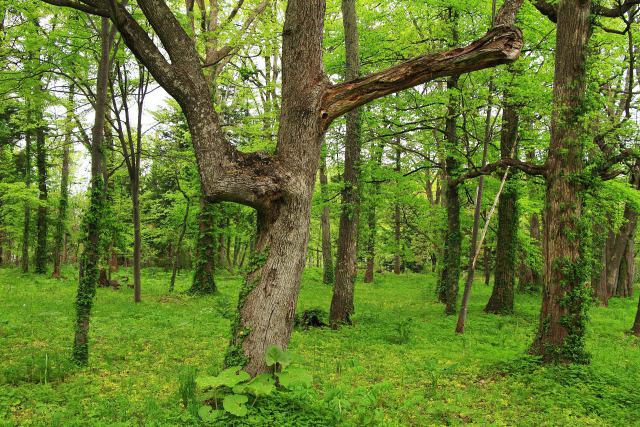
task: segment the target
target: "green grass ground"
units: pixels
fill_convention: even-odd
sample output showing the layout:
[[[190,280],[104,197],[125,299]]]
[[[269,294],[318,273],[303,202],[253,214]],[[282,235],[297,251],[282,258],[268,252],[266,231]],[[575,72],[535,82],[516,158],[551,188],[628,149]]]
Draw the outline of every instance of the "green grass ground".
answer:
[[[305,411],[315,412],[308,425],[340,425],[520,425],[524,426],[563,425],[625,426],[640,425],[640,352],[637,339],[625,334],[634,317],[637,299],[614,299],[608,308],[593,308],[587,343],[594,360],[590,366],[541,367],[525,355],[537,322],[539,296],[517,295],[516,315],[505,317],[483,314],[482,309],[489,296],[489,288],[476,283],[471,301],[466,334],[454,334],[455,318],[443,316],[443,307],[434,300],[434,276],[384,274],[372,285],[357,284],[355,326],[335,331],[326,328],[294,332],[290,348],[314,378],[314,388],[297,409],[285,402],[270,405],[276,415],[264,425],[305,425]],[[123,425],[198,425],[198,419],[182,407],[178,392],[180,375],[190,366],[202,373],[218,371],[227,342],[230,322],[221,315],[233,312],[240,279],[219,277],[220,296],[193,298],[179,293],[189,285],[190,275],[184,272],[179,278],[177,294],[167,296],[168,272],[146,269],[143,276],[143,303],[134,306],[131,289],[99,289],[91,326],[90,366],[82,370],[69,365],[76,281],[68,270],[68,279],[59,281],[4,269],[0,270],[0,425]],[[311,269],[305,274],[298,309],[329,306],[332,289],[320,283],[320,273]]]

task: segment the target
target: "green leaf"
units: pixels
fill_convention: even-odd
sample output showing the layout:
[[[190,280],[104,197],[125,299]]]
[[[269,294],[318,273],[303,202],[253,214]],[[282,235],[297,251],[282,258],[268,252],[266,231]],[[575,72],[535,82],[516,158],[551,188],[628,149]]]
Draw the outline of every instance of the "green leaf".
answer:
[[[265,396],[272,394],[275,389],[275,382],[273,378],[268,374],[260,374],[253,379],[250,383],[245,386],[246,391],[254,396],[258,397]]]
[[[226,411],[234,415],[240,417],[245,417],[248,411],[246,404],[248,401],[247,395],[237,394],[226,395],[223,401],[223,406]]]
[[[222,411],[220,410],[213,410],[210,406],[204,405],[206,406],[201,406],[198,411],[198,414],[203,421],[207,422],[211,422],[216,420],[221,414],[222,416]]]
[[[281,349],[281,348],[275,345],[272,345],[268,347],[265,355],[265,359],[267,366],[274,366],[277,362],[283,369],[287,367],[291,362],[291,360],[289,352]]]
[[[312,384],[313,378],[307,371],[302,368],[294,367],[282,372],[277,374],[280,385],[290,390],[297,389],[306,388],[310,388]]]
[[[241,366],[235,366],[224,370],[217,376],[209,376],[197,377],[196,382],[197,386],[204,389],[211,388],[217,388],[223,386],[229,387],[231,388],[240,383],[248,380],[252,377],[246,372],[241,370]]]

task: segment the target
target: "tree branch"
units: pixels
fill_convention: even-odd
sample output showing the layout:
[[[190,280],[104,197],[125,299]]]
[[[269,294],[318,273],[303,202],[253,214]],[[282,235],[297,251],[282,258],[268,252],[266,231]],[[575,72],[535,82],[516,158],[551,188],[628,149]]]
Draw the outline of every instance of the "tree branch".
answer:
[[[537,175],[546,177],[547,171],[547,167],[544,165],[536,165],[521,161],[517,159],[509,158],[504,158],[497,162],[488,164],[481,168],[472,170],[459,176],[452,184],[459,185],[461,184],[466,180],[485,175],[489,175],[501,167],[508,166],[518,169],[530,175]]]
[[[407,61],[383,71],[351,81],[331,86],[327,89],[322,102],[322,113],[326,127],[336,118],[355,108],[387,95],[413,87],[441,77],[457,75],[512,62],[516,60],[520,53],[523,43],[521,31],[517,28],[505,25],[492,28],[485,36],[465,47],[434,54],[426,55]]]

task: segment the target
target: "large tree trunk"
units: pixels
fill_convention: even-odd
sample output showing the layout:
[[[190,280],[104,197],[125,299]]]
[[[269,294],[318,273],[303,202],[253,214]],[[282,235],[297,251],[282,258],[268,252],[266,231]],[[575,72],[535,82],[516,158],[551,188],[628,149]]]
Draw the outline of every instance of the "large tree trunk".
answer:
[[[504,189],[499,198],[498,211],[497,241],[493,292],[485,308],[485,312],[497,314],[509,314],[513,312],[514,306],[515,263],[516,257],[518,220],[517,201],[518,197],[517,186],[517,179],[512,173],[507,179]],[[518,114],[515,106],[507,98],[503,111],[500,149],[502,158],[515,158],[515,147],[517,143],[518,127]]]
[[[24,208],[23,233],[22,238],[22,247],[21,266],[23,274],[29,272],[29,254],[30,232],[31,208],[30,201],[26,200]],[[31,132],[27,131],[25,135],[25,146],[24,177],[26,189],[29,189],[31,184]]]
[[[79,283],[76,301],[76,324],[73,353],[73,360],[82,366],[88,363],[89,350],[88,341],[89,324],[93,300],[99,275],[101,218],[103,214],[103,207],[105,203],[105,192],[103,180],[103,146],[106,110],[110,52],[115,31],[111,30],[108,19],[102,17],[101,24],[101,54],[98,66],[94,125],[92,130],[91,153],[91,184],[89,208],[84,219],[86,234],[83,251],[80,262]]]
[[[586,324],[585,312],[589,303],[590,293],[586,284],[588,280],[586,261],[582,258],[581,237],[581,215],[582,203],[581,190],[578,180],[571,178],[583,172],[583,119],[581,115],[585,94],[587,44],[589,40],[591,0],[565,0],[557,4],[557,29],[553,111],[549,154],[547,164],[547,181],[545,210],[544,249],[545,256],[544,287],[538,332],[531,349],[532,353],[540,355],[545,362],[584,362],[589,359],[584,349],[584,336]]]
[[[319,178],[320,178],[321,193],[324,205],[322,210],[321,219],[322,248],[323,268],[323,283],[328,284],[333,284],[334,276],[333,258],[332,257],[330,219],[330,209],[328,203],[328,180],[326,168],[326,153],[323,153],[321,158]]]
[[[216,234],[216,221],[217,217],[215,204],[207,202],[204,198],[201,198],[200,207],[201,209],[199,217],[199,231],[196,250],[196,256],[193,282],[188,292],[192,294],[211,294],[217,291],[214,278],[215,264]]]
[[[37,172],[39,196],[39,203],[37,213],[37,240],[35,256],[35,272],[39,274],[45,274],[47,270],[48,253],[47,252],[47,233],[48,229],[47,218],[48,211],[47,200],[48,202],[47,179],[46,150],[45,143],[45,127],[39,126],[36,130],[36,148]]]
[[[70,165],[70,154],[72,141],[71,139],[73,127],[72,123],[73,105],[73,86],[70,86],[69,103],[67,115],[67,128],[63,148],[61,174],[60,198],[58,206],[58,214],[56,222],[56,227],[54,239],[54,248],[53,259],[54,263],[52,277],[57,278],[61,278],[61,265],[63,260],[64,244],[67,232],[66,227],[68,204],[69,181]]]
[[[357,274],[357,261],[358,229],[360,210],[360,160],[361,118],[360,109],[354,109],[348,113],[346,118],[345,157],[342,198],[334,290],[330,310],[330,323],[333,328],[337,328],[341,324],[351,324],[350,316],[354,313],[354,285]],[[359,49],[355,0],[342,0],[343,21],[345,36],[346,62],[346,80],[352,80],[358,78],[360,74],[360,68]]]

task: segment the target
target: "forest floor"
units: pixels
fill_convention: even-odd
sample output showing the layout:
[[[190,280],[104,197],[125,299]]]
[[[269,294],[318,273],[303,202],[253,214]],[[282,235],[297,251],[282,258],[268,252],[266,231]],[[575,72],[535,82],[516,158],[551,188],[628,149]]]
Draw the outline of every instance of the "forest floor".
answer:
[[[637,426],[640,418],[640,340],[625,333],[632,324],[638,299],[613,299],[608,308],[593,308],[586,345],[593,356],[591,365],[542,367],[525,354],[536,327],[540,298],[536,295],[517,295],[515,315],[502,317],[482,313],[490,288],[476,283],[472,296],[466,334],[455,335],[455,317],[445,317],[434,296],[435,276],[410,274],[378,274],[375,284],[357,284],[355,325],[338,331],[322,328],[294,332],[290,348],[314,379],[314,388],[305,396],[258,404],[251,425],[355,425],[413,426],[465,424],[538,426],[547,425]],[[68,361],[72,336],[76,281],[72,270],[66,271],[68,279],[58,280],[23,274],[13,269],[0,269],[0,425],[78,426],[83,425],[198,425],[198,417],[182,407],[178,385],[189,368],[201,373],[216,372],[222,363],[240,281],[239,277],[218,277],[220,295],[194,298],[180,292],[188,288],[190,273],[181,273],[174,295],[167,295],[169,273],[157,269],[143,271],[143,303],[134,306],[131,289],[99,289],[91,324],[90,367],[82,369],[72,367]],[[320,272],[313,270],[305,272],[298,309],[330,306],[331,288],[320,283]]]

